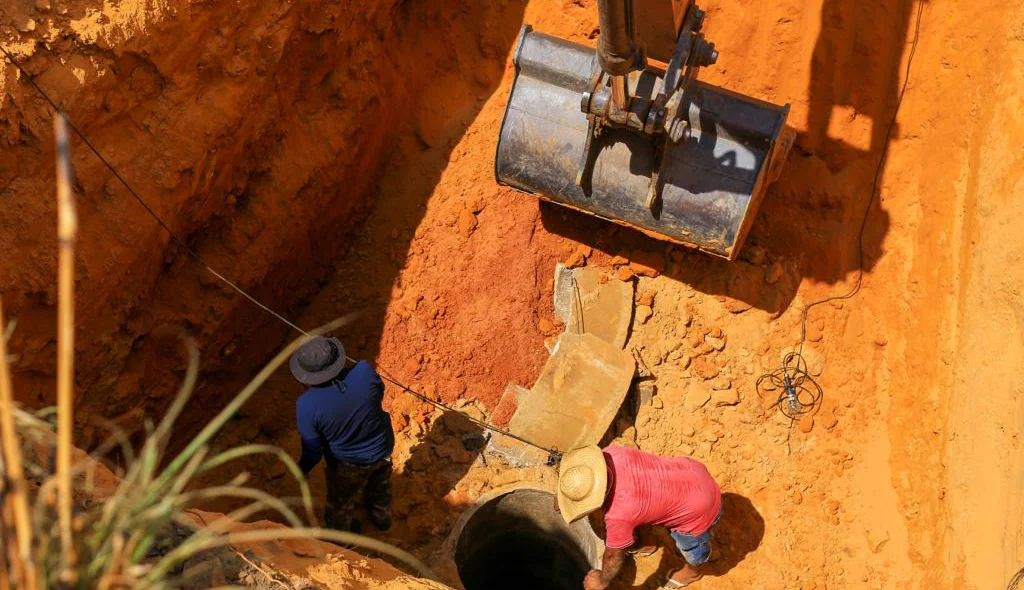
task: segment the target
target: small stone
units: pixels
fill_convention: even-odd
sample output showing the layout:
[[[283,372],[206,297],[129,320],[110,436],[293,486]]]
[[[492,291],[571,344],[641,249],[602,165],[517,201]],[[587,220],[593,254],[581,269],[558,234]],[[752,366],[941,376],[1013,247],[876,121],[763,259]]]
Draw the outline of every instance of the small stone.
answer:
[[[17,28],[20,32],[25,33],[35,31],[37,27],[37,24],[35,20],[31,18],[19,25],[17,25]]]
[[[636,386],[636,393],[639,406],[644,406],[651,405],[656,394],[656,384],[652,381],[649,380],[645,381],[640,381]]]
[[[539,321],[539,328],[542,334],[546,336],[552,336],[557,334],[563,330],[564,325],[561,321],[548,319],[549,318],[541,318]]]
[[[824,412],[819,415],[821,426],[828,430],[833,429],[838,423],[838,419],[834,412]]]
[[[615,268],[627,265],[630,261],[628,259],[622,256],[614,256],[610,261],[610,265]]]
[[[729,406],[734,406],[740,403],[740,398],[738,390],[732,387],[721,390],[715,390],[712,395],[712,401],[716,407]]]
[[[277,479],[284,476],[287,472],[287,468],[283,462],[279,460],[272,461],[272,463],[268,473],[270,479]]]
[[[694,360],[691,366],[692,371],[699,377],[705,380],[711,380],[718,376],[720,369],[715,363],[709,361],[707,357],[702,356],[695,359]]]
[[[692,361],[692,357],[688,354],[684,353],[679,359],[678,363],[681,368],[685,370],[689,367]]]
[[[753,305],[750,303],[742,300],[729,297],[720,297],[719,300],[722,303],[726,310],[733,314],[738,314],[743,313],[752,309]]]
[[[704,337],[705,343],[712,347],[716,351],[721,351],[725,349],[726,343],[725,339],[711,336],[710,335]]]
[[[49,0],[36,0],[35,5],[36,9],[44,12],[50,10],[51,5]]]
[[[648,277],[656,277],[663,273],[666,265],[664,256],[661,252],[657,252],[634,250],[630,256],[630,267],[635,274]]]
[[[807,340],[811,342],[818,342],[822,340],[824,334],[823,327],[823,322],[814,322],[809,325],[807,331]]]
[[[798,423],[798,427],[801,432],[806,434],[811,432],[814,426],[814,418],[811,416],[803,416]]]
[[[681,433],[684,437],[689,438],[693,437],[696,432],[692,425],[686,424],[682,429]]]
[[[423,428],[421,424],[416,420],[412,420],[409,424],[409,430],[411,438],[418,439],[423,433]]]
[[[649,306],[644,305],[640,305],[636,307],[635,315],[636,313],[636,318],[639,323],[644,324],[653,316],[653,309]]]
[[[887,345],[887,338],[884,334],[880,333],[875,336],[874,342],[877,347],[883,347]]]
[[[724,390],[729,389],[732,385],[730,378],[724,377],[719,377],[713,380],[711,385],[713,390]]]
[[[475,214],[479,213],[484,209],[485,205],[485,200],[483,196],[477,193],[476,196],[472,197],[465,202],[465,207],[470,211]]]
[[[716,326],[707,330],[706,335],[709,335],[715,338],[724,338],[724,333],[721,327]]]
[[[759,246],[753,245],[746,247],[741,255],[742,259],[756,266],[763,266],[767,261],[767,255],[765,249]]]
[[[651,404],[653,408],[658,409],[662,409],[664,408],[664,404],[663,400],[659,397],[656,397],[652,400]]]
[[[615,274],[615,278],[619,280],[624,282],[628,282],[634,279],[636,275],[628,266],[621,266]]]
[[[641,293],[638,299],[638,304],[653,307],[653,305],[657,291],[655,290],[648,290]]]
[[[679,315],[679,324],[682,326],[690,326],[692,322],[692,316],[689,312],[685,307],[681,307]]]
[[[477,218],[470,210],[462,210],[459,215],[457,223],[458,231],[461,235],[468,237],[477,228]]]
[[[592,254],[592,248],[580,245],[576,249],[564,263],[565,267],[570,269],[580,267],[585,265],[588,257]]]
[[[769,266],[765,269],[764,278],[765,282],[769,284],[774,284],[780,280],[784,273],[784,269],[781,261],[776,260]]]
[[[684,403],[684,408],[689,411],[693,412],[705,406],[711,400],[711,390],[706,387],[692,387],[687,391]]]

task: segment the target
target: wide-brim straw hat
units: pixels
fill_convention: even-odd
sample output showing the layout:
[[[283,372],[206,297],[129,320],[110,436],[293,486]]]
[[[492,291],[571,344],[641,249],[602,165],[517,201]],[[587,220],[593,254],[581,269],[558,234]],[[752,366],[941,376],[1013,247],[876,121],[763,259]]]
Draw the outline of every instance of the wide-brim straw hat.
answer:
[[[303,384],[310,385],[318,385],[330,381],[339,375],[345,367],[346,361],[345,349],[339,339],[316,336],[297,350],[290,359],[290,369],[294,377]]]
[[[602,450],[596,445],[574,450],[564,455],[560,463],[557,496],[557,501],[561,515],[568,524],[601,508],[604,502],[608,483],[608,470]]]

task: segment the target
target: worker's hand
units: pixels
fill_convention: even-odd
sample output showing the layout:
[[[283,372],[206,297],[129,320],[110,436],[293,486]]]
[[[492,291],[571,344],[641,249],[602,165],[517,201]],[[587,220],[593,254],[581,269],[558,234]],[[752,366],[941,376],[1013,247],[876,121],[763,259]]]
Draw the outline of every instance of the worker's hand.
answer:
[[[595,570],[590,571],[585,578],[583,586],[585,590],[605,590],[608,588],[609,584],[603,581],[601,570]]]

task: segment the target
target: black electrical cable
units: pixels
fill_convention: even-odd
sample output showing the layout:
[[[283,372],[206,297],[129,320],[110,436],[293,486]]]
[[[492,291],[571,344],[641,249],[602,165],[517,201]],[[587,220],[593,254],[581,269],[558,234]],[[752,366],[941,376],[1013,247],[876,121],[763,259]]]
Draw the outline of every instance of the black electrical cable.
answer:
[[[14,57],[8,50],[0,45],[0,50],[6,57],[21,73],[38,94],[52,107],[55,112],[64,118],[70,128],[131,195],[173,240],[183,248],[189,256],[217,278],[260,308],[291,328],[308,336],[308,332],[258,300],[236,284],[214,269],[183,239],[179,237],[92,143],[84,133],[74,125],[70,118],[56,103],[35,81],[32,76]],[[411,389],[394,378],[382,367],[376,368],[384,379],[405,392],[421,400],[446,411],[460,414],[473,423],[489,431],[508,437],[545,452],[549,455],[549,463],[557,461],[562,453],[535,443],[512,433],[481,421],[440,402],[431,399]],[[355,359],[348,358],[353,363]]]
[[[1007,586],[1007,590],[1020,590],[1023,582],[1024,584],[1024,567],[1012,577]]]
[[[778,407],[792,422],[817,411],[823,396],[823,390],[807,370],[807,363],[802,354],[806,338],[806,326],[809,313],[812,308],[830,302],[852,298],[862,289],[864,270],[864,236],[871,209],[877,197],[879,181],[888,155],[891,137],[894,130],[909,82],[911,67],[919,41],[924,2],[918,3],[913,37],[905,69],[903,81],[891,119],[886,130],[885,139],[873,177],[869,198],[862,217],[857,237],[858,265],[857,276],[854,284],[848,292],[823,298],[807,305],[802,312],[800,343],[797,351],[786,354],[780,367],[759,377],[755,385],[756,391],[763,399],[766,395],[778,391],[778,399],[770,407]]]

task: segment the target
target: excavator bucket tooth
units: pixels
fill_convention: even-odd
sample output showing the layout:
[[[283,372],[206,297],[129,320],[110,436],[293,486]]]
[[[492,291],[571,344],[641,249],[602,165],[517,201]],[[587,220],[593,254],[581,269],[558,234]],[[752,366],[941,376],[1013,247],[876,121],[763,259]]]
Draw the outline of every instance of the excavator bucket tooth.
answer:
[[[732,260],[736,258],[768,185],[775,179],[792,143],[794,132],[784,125],[790,108],[761,101],[701,82],[690,82],[679,110],[688,117],[689,133],[676,144],[663,138],[625,129],[605,127],[593,141],[588,183],[576,183],[588,135],[588,117],[580,110],[581,96],[588,91],[597,63],[593,49],[538,32],[525,24],[515,50],[516,75],[503,119],[495,161],[495,174],[499,183],[619,224],[633,227],[658,238],[686,245]],[[653,99],[661,90],[660,71],[635,72],[630,80],[630,94]],[[647,206],[653,175],[657,178],[658,207]],[[667,151],[659,157],[658,146]]]

